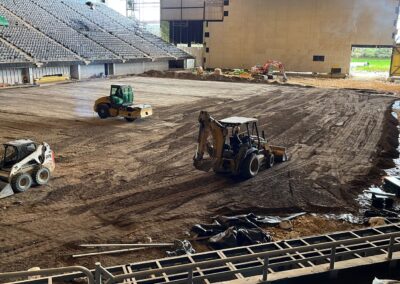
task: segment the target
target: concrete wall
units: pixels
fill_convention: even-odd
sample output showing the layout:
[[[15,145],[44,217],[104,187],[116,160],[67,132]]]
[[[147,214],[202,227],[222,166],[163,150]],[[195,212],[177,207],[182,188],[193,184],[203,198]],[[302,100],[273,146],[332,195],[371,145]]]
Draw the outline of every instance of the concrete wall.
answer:
[[[70,75],[72,79],[80,79],[80,67],[81,69],[80,65],[71,65],[70,68]]]
[[[396,9],[399,4],[399,0],[269,0],[230,0],[225,9],[230,14],[224,17],[224,22],[209,22],[205,27],[205,32],[209,32],[209,37],[203,38],[209,50],[205,55],[207,68],[249,68],[257,64],[261,64],[270,59],[282,61],[285,65],[287,70],[296,71],[330,72],[332,68],[342,68],[342,73],[349,73],[351,50],[352,45],[393,45],[392,35],[395,31]],[[313,62],[313,55],[325,56],[325,62]]]
[[[81,65],[80,68],[80,79],[86,79],[96,77],[98,77],[105,74],[105,68],[104,64],[94,64],[92,65]]]
[[[187,44],[180,44],[176,45],[181,49],[183,50],[187,53],[195,57],[195,62],[193,67],[196,67],[203,66],[204,51],[204,47],[201,45],[193,45],[190,47],[189,48]]]
[[[151,71],[149,70],[154,70],[165,71],[169,69],[169,66],[168,61],[161,61],[159,62],[145,62],[144,65],[144,72]]]
[[[123,75],[136,74],[140,74],[150,70],[158,70],[163,71],[168,70],[168,61],[161,61],[159,62],[148,62],[128,63],[114,64],[114,75]]]
[[[7,84],[9,85],[22,84],[24,76],[26,76],[28,82],[33,83],[35,79],[48,75],[62,74],[66,76],[69,76],[74,79],[86,79],[104,76],[105,74],[105,64],[95,64],[91,65],[77,65],[54,67],[32,68],[10,68],[0,69],[0,84]],[[150,70],[154,70],[165,71],[169,69],[169,61],[161,61],[159,62],[147,62],[127,63],[115,64],[110,66],[110,70],[113,74],[109,75],[121,75],[140,74]],[[185,65],[190,67],[194,64],[191,61]]]
[[[70,66],[59,66],[55,67],[49,67],[35,68],[31,68],[31,72],[33,79],[38,79],[44,76],[49,75],[54,75],[61,74],[65,76],[70,76]]]
[[[33,83],[34,79],[38,79],[44,76],[48,75],[52,75],[61,74],[65,76],[70,76],[70,66],[58,66],[58,67],[24,68],[12,68],[0,69],[0,84],[4,84],[13,85],[20,84],[24,83],[24,76],[27,83]]]
[[[0,69],[0,84],[6,84],[10,85],[21,84],[23,83],[23,78],[22,73],[23,69],[17,68],[8,68],[6,69]]]

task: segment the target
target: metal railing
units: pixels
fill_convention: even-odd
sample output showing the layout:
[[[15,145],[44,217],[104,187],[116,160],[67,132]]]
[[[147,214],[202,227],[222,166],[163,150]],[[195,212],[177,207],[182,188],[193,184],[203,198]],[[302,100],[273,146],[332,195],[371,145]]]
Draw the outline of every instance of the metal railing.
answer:
[[[261,275],[260,282],[268,281],[269,270],[281,267],[291,267],[300,264],[314,262],[318,265],[328,265],[329,270],[334,270],[338,258],[344,259],[355,255],[362,256],[381,255],[386,254],[387,260],[391,261],[394,251],[400,250],[400,231],[397,232],[361,237],[343,240],[323,242],[282,249],[277,249],[240,255],[191,263],[181,264],[158,268],[132,272],[132,270],[127,270],[128,273],[115,275],[111,272],[118,271],[118,267],[104,268],[100,263],[96,263],[95,269],[91,271],[85,267],[77,266],[47,269],[32,271],[0,273],[0,284],[2,279],[14,279],[37,275],[49,277],[32,280],[27,280],[11,283],[52,283],[46,279],[52,279],[63,282],[78,278],[85,278],[88,284],[109,284],[126,282],[131,283],[149,282],[185,283],[196,283],[205,279],[222,280],[239,274],[252,275]],[[210,273],[198,273],[203,269],[217,269]],[[222,264],[230,268],[226,271],[218,271]],[[244,264],[242,268],[238,268],[236,264]],[[302,257],[296,258],[300,253]],[[366,243],[371,246],[365,247]]]
[[[93,284],[95,283],[93,275],[91,271],[85,267],[81,266],[72,266],[68,267],[54,268],[47,269],[43,269],[32,271],[26,271],[12,272],[0,273],[0,281],[3,279],[14,279],[27,277],[34,276],[49,276],[50,279],[56,275],[62,278],[63,276],[62,274],[78,272],[82,273],[82,277],[86,278],[88,284]],[[76,276],[65,276],[65,277],[71,277],[76,278]],[[29,283],[29,279],[28,281],[22,281],[24,282]],[[13,283],[15,282],[5,282],[7,283]],[[4,282],[0,282],[1,283],[6,283]]]
[[[211,277],[216,278],[220,278],[239,273],[244,273],[253,271],[258,268],[251,267],[238,269],[217,273],[210,275],[193,276],[196,269],[199,268],[216,267],[223,264],[239,262],[252,261],[262,259],[262,276],[260,280],[265,283],[268,279],[268,269],[271,268],[282,266],[282,262],[270,263],[271,258],[285,254],[289,255],[294,253],[314,251],[324,249],[330,249],[330,254],[310,257],[303,259],[297,259],[284,262],[285,266],[309,261],[317,261],[329,259],[329,269],[333,271],[337,258],[359,253],[366,253],[382,249],[387,250],[387,259],[391,260],[395,249],[400,247],[400,243],[395,244],[395,240],[400,237],[400,232],[381,235],[371,236],[354,239],[316,244],[265,252],[261,252],[252,254],[229,257],[224,259],[210,260],[202,262],[186,264],[157,269],[153,269],[117,275],[114,275],[105,268],[99,263],[96,263],[96,276],[95,278],[96,284],[105,283],[105,284],[120,283],[125,280],[141,278],[153,275],[161,275],[164,273],[178,273],[187,272],[187,280],[168,281],[168,283],[188,283],[192,284],[194,281],[201,280]],[[357,244],[361,243],[389,239],[389,245],[384,245],[376,246],[369,248],[362,248],[350,251],[341,252],[337,252],[337,248],[347,245]]]

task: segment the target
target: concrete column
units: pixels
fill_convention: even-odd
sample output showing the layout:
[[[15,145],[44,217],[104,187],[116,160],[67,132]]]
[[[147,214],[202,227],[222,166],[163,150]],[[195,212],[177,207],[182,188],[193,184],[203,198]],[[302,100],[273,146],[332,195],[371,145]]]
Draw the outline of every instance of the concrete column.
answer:
[[[34,83],[33,72],[33,68],[24,68],[22,72],[22,77],[24,81],[24,77],[25,78],[27,79],[27,83],[32,84]]]
[[[70,75],[72,79],[75,79],[80,80],[81,78],[81,66],[79,65],[71,65],[70,68]]]

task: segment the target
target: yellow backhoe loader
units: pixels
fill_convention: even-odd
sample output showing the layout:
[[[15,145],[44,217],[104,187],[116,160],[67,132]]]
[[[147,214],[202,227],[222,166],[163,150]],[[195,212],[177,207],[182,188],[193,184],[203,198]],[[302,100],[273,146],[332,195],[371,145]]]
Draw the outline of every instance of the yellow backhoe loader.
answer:
[[[286,149],[282,147],[270,145],[265,137],[264,131],[260,134],[257,125],[257,119],[253,118],[239,117],[231,117],[217,121],[207,111],[201,111],[199,117],[199,133],[197,150],[193,159],[195,168],[207,172],[212,169],[217,173],[227,173],[235,175],[239,175],[245,178],[251,178],[256,176],[262,167],[271,168],[275,162],[283,162],[287,161]]]

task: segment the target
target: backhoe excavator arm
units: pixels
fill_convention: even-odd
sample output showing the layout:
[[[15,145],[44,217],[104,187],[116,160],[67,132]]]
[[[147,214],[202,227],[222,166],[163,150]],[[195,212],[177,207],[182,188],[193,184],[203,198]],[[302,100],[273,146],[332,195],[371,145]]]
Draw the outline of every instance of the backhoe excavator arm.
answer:
[[[227,132],[226,128],[220,123],[212,117],[205,111],[201,111],[199,117],[199,128],[198,143],[197,150],[193,159],[194,161],[194,166],[196,169],[208,172],[212,168],[217,169],[221,166],[224,147],[225,139]],[[205,157],[206,152],[209,157]]]

